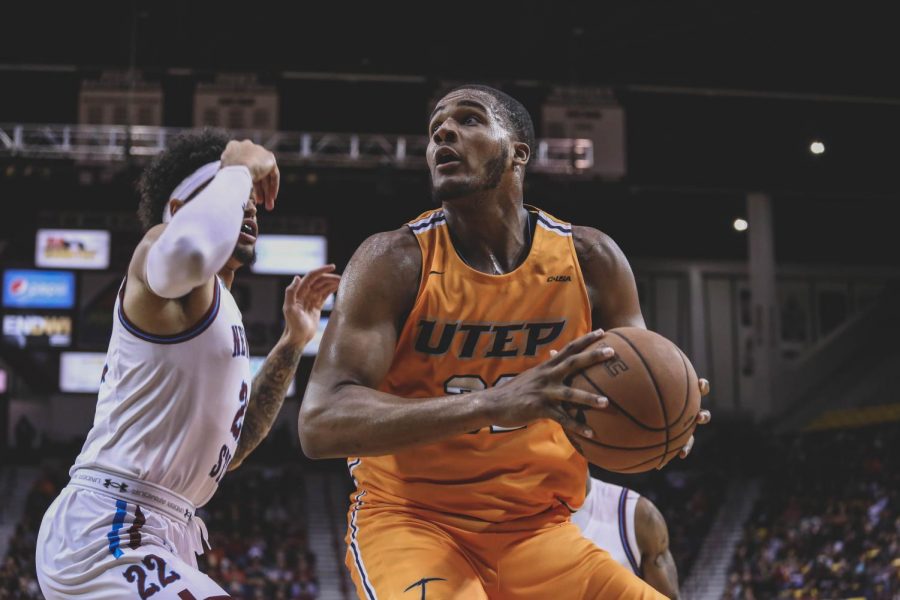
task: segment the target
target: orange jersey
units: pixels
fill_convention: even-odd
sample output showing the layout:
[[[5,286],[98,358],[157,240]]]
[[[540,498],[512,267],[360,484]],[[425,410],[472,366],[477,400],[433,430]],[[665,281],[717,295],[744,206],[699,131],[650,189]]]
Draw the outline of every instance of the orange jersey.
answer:
[[[463,393],[494,387],[549,358],[552,351],[591,331],[590,305],[574,247],[571,226],[538,210],[530,254],[511,274],[491,275],[476,271],[462,261],[453,246],[442,209],[427,212],[407,225],[417,238],[422,254],[422,274],[417,298],[399,336],[392,363],[379,390],[411,400]],[[485,529],[494,524],[558,513],[567,506],[574,510],[582,504],[585,493],[586,462],[568,441],[561,427],[552,420],[541,420],[513,430],[491,427],[379,457],[351,458],[347,460],[358,489],[352,499],[364,505],[389,505],[422,509],[467,520],[474,529]]]

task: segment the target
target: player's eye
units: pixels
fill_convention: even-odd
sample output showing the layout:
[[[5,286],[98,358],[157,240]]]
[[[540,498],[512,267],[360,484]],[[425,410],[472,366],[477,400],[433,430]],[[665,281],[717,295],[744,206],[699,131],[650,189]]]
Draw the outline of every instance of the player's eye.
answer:
[[[473,115],[469,115],[463,119],[462,123],[465,125],[479,124],[481,122],[479,118],[477,116]]]
[[[433,123],[430,129],[430,133],[433,134],[435,133],[440,126],[441,123],[440,122],[436,122],[434,123]]]

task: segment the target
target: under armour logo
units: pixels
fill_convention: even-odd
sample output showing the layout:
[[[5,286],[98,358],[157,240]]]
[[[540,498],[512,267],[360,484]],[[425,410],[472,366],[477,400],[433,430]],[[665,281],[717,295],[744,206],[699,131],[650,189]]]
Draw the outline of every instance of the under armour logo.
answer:
[[[128,488],[128,483],[122,483],[114,482],[107,478],[102,485],[107,489],[111,487],[118,489],[121,492],[126,492]]]
[[[439,578],[434,577],[430,578],[423,578],[407,587],[403,592],[407,592],[418,586],[421,586],[421,593],[420,600],[426,600],[426,586],[428,582],[435,581],[446,581],[446,578]]]

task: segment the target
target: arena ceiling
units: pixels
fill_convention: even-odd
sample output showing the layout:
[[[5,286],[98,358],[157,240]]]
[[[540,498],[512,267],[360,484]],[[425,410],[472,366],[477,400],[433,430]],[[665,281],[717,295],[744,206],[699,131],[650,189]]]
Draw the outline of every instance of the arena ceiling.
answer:
[[[323,72],[402,75],[431,78],[546,81],[565,83],[637,84],[861,95],[873,97],[900,97],[900,78],[895,76],[900,40],[886,9],[857,3],[769,2],[724,3],[712,0],[601,2],[367,2],[277,2],[261,0],[246,4],[138,0],[134,2],[54,3],[52,10],[42,3],[9,3],[4,8],[5,29],[0,44],[0,65],[128,66],[133,56],[137,67],[223,70]]]

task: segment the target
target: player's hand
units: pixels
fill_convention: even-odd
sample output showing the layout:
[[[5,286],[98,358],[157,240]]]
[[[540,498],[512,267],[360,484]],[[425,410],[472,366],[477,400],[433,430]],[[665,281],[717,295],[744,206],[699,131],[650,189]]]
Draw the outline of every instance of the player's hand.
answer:
[[[696,418],[696,425],[704,425],[710,422],[711,418],[711,414],[709,410],[701,409]],[[701,397],[708,395],[710,390],[710,386],[709,381],[701,377],[698,381]],[[679,458],[686,458],[691,451],[695,441],[693,434],[679,454]]]
[[[593,437],[593,432],[587,425],[579,423],[562,408],[562,402],[580,405],[594,409],[601,409],[608,406],[608,398],[565,385],[568,378],[581,370],[598,363],[608,360],[614,356],[614,350],[610,347],[589,347],[604,335],[603,330],[597,330],[573,341],[545,362],[486,392],[490,396],[487,401],[489,415],[493,424],[504,427],[519,427],[543,418],[551,419],[558,422],[566,430],[585,437]]]
[[[283,313],[285,320],[285,328],[283,336],[288,342],[302,348],[313,338],[319,325],[322,307],[328,296],[337,290],[340,280],[340,276],[333,273],[336,265],[330,264],[314,269],[303,277],[295,276],[292,282],[285,290]]]
[[[274,154],[265,148],[248,140],[231,140],[227,145],[221,157],[221,167],[240,165],[245,166],[249,169],[253,182],[254,191],[253,200],[257,205],[264,204],[267,210],[273,210],[280,185],[280,175]]]

